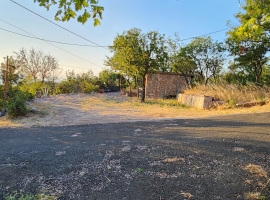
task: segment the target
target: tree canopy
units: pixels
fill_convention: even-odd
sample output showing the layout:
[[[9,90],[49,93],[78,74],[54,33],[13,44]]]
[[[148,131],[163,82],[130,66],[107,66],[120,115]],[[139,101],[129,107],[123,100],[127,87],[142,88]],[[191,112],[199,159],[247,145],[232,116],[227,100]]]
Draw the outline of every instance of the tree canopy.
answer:
[[[235,39],[242,41],[247,41],[260,42],[266,40],[269,42],[270,36],[270,0],[245,0],[245,3],[241,6],[244,12],[240,12],[236,14],[236,17],[239,21],[240,25],[236,27],[234,27],[228,32],[229,36]]]
[[[258,84],[260,82],[261,76],[266,69],[268,58],[267,53],[270,49],[270,7],[270,0],[245,0],[245,2],[242,6],[243,12],[236,13],[236,17],[239,21],[240,25],[231,29],[228,33],[227,43],[230,52],[234,59],[235,62],[233,66],[234,74],[236,70],[239,73],[241,82],[251,81]]]

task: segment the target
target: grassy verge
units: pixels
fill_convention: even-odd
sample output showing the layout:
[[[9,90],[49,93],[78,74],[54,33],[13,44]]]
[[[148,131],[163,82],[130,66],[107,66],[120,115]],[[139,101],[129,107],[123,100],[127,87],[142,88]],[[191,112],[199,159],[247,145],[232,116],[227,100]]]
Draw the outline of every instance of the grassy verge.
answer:
[[[152,105],[158,105],[162,107],[164,106],[171,107],[189,108],[189,106],[179,103],[179,101],[175,99],[147,99],[146,101],[145,99],[145,104]]]
[[[270,88],[269,86],[265,86],[261,87],[251,83],[245,86],[244,85],[219,83],[219,84],[198,85],[191,89],[185,90],[185,94],[196,94],[214,97],[216,100],[220,100],[224,102],[224,106],[229,107],[233,107],[237,105],[241,105],[247,103],[256,103],[260,104],[261,102],[268,103],[269,103],[270,99]]]

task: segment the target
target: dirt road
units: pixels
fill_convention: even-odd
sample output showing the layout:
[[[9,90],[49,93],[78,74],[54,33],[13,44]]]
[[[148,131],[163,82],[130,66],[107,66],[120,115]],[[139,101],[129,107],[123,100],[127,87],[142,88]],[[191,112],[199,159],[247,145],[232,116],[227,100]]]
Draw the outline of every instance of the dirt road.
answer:
[[[155,122],[154,121],[98,124],[73,126],[17,128],[0,128],[0,200],[15,191],[19,191],[24,194],[38,194],[42,193],[62,199],[147,199],[151,200],[188,199],[204,200],[209,199],[244,199],[245,194],[259,192],[268,199],[270,198],[269,185],[264,186],[269,178],[264,174],[262,169],[270,173],[270,112],[239,115],[231,115],[198,119],[181,119]],[[249,166],[261,166],[259,173],[249,170]]]
[[[141,103],[135,98],[129,98],[125,96],[121,96],[120,93],[106,93],[102,94],[76,94],[52,96],[39,99],[35,99],[35,101],[28,106],[37,108],[38,112],[18,119],[12,120],[5,118],[0,118],[0,127],[4,127],[17,126],[21,127],[44,126],[59,126],[76,125],[93,124],[116,123],[142,121],[148,121],[170,119],[183,119],[225,115],[232,114],[249,113],[270,112],[270,104],[263,106],[257,106],[252,108],[240,109],[218,110],[202,110],[194,108],[165,106],[157,104],[147,104]]]

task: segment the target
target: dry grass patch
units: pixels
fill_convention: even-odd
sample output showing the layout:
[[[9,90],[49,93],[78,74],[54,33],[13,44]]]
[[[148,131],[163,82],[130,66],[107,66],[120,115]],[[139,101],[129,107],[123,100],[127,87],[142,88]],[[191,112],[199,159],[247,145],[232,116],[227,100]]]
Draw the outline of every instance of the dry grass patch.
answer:
[[[38,112],[29,114],[25,117],[18,118],[13,120],[6,118],[0,118],[0,127],[17,126],[56,126],[75,125],[101,123],[110,123],[130,121],[147,120],[172,119],[179,118],[196,118],[232,114],[239,114],[265,112],[270,112],[270,104],[248,108],[220,109],[205,110],[182,106],[175,99],[161,100],[163,99],[153,100],[148,100],[144,103],[141,103],[139,99],[135,97],[130,97],[122,96],[118,93],[113,94],[100,94],[88,95],[82,94],[59,96],[37,99],[29,106],[37,108]]]
[[[260,177],[262,177],[267,178],[268,176],[267,177],[267,172],[260,166],[252,164],[250,164],[244,167],[244,169],[248,171],[255,176]]]
[[[14,120],[12,120],[6,116],[5,117],[1,117],[0,120],[0,127],[15,127],[20,126],[12,121]]]
[[[174,157],[172,158],[166,158],[162,161],[164,162],[169,163],[180,161],[185,161],[185,159],[183,158]]]
[[[269,192],[269,186],[270,180],[267,173],[261,166],[252,164],[248,164],[248,165],[243,167],[244,170],[246,170],[252,174],[254,180],[246,180],[245,183],[255,188],[254,190],[256,191],[252,192],[249,192],[244,194],[245,199],[248,200],[264,200],[267,198],[262,194],[268,190]]]
[[[218,83],[220,84],[197,85],[196,87],[195,87],[191,89],[185,90],[185,94],[195,94],[209,96],[214,97],[215,99],[224,101],[226,107],[232,107],[238,104],[239,105],[246,103],[252,103],[256,102],[258,103],[262,102],[267,103],[270,101],[270,87],[268,86],[261,87],[257,86],[256,85],[251,83],[245,86],[237,84]]]
[[[265,197],[260,195],[262,194],[259,192],[255,192],[253,193],[246,193],[244,196],[245,199],[248,200],[265,200]]]

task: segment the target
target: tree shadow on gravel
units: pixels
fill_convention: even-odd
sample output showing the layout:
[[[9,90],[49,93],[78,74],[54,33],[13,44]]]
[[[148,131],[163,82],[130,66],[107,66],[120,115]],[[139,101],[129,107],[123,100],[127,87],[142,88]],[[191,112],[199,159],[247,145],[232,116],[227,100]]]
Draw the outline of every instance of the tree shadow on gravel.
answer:
[[[192,199],[244,199],[245,192],[253,192],[260,189],[255,179],[245,168],[249,163],[260,166],[269,172],[270,148],[270,138],[269,134],[270,126],[268,122],[270,113],[237,115],[203,119],[170,120],[155,122],[146,122],[86,125],[80,126],[0,129],[0,200],[6,194],[19,190],[26,194],[44,193],[56,196],[60,199]],[[269,197],[269,186],[263,190],[263,195]],[[260,180],[262,184],[266,180]]]

